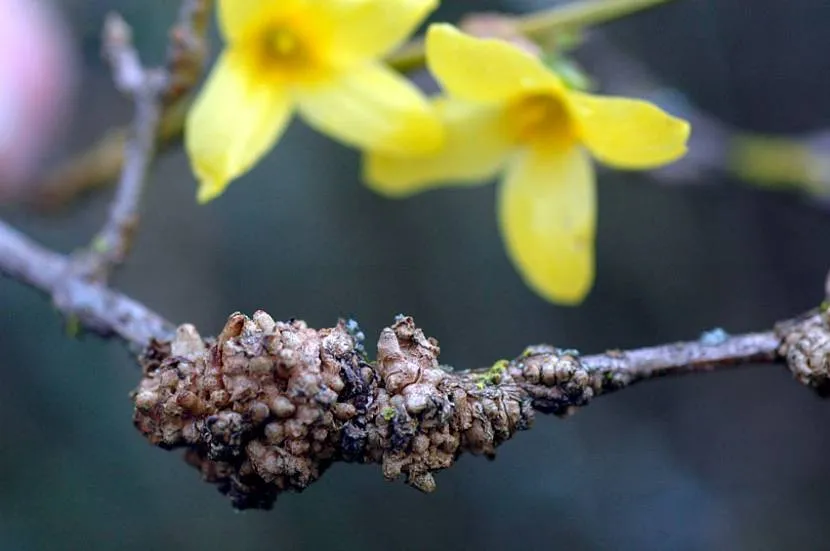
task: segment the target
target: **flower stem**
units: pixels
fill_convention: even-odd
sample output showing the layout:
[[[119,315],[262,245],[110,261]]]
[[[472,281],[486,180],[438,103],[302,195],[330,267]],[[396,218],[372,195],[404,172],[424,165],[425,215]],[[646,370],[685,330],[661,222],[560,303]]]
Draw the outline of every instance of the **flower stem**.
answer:
[[[564,5],[516,17],[517,30],[522,34],[532,37],[566,29],[592,26],[612,21],[655,6],[666,3],[672,0],[580,0]]]
[[[642,10],[666,3],[672,0],[577,0],[568,4],[514,17],[517,33],[532,37],[540,37],[552,32],[596,25],[619,19]],[[425,63],[425,50],[423,40],[413,40],[391,54],[387,59],[388,65],[403,73],[423,67]]]

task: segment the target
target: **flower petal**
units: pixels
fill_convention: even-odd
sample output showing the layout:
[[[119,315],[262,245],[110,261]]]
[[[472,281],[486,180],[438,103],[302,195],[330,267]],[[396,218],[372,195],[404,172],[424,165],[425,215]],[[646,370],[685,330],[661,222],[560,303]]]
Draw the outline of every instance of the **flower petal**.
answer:
[[[596,219],[596,203],[594,175],[588,156],[580,147],[531,149],[515,159],[501,188],[498,200],[499,220],[508,253],[528,286],[548,301],[574,306],[583,300],[591,288],[594,277],[594,243]]]
[[[432,188],[456,185],[473,185],[487,182],[503,165],[512,144],[503,128],[503,111],[493,107],[473,105],[467,102],[445,98],[440,98],[434,101],[435,110],[443,122],[445,130],[445,142],[438,152],[423,156],[397,156],[370,151],[364,156],[364,177],[368,186],[378,193],[392,197],[402,197]]]
[[[684,120],[671,116],[649,102],[619,97],[603,97],[571,91],[568,95],[570,111],[581,140],[599,161],[619,168],[630,169],[653,168],[676,160],[684,155],[687,149],[686,144],[690,131],[690,125]]]
[[[438,0],[339,0],[330,2],[331,19],[338,23],[332,30],[331,41],[332,55],[342,62],[366,61],[382,57],[401,44],[438,5]]]
[[[562,88],[557,76],[545,67],[541,61],[523,50],[503,40],[474,38],[461,32],[450,24],[434,24],[429,27],[426,40],[426,53],[429,67],[448,95],[472,101],[485,102],[502,101],[528,91]]]
[[[200,185],[198,196],[199,202],[206,202],[220,195],[231,181],[248,171],[274,144],[287,126],[292,109],[287,90],[281,89],[273,80],[263,79],[254,72],[244,56],[227,49],[220,57],[188,115],[185,128],[185,146]]]
[[[343,73],[332,82],[318,86],[305,88],[297,91],[300,112],[311,126],[347,144],[363,148],[400,155],[417,154],[437,150],[443,139],[443,130],[437,116],[422,93],[406,79],[377,63],[370,63]]]

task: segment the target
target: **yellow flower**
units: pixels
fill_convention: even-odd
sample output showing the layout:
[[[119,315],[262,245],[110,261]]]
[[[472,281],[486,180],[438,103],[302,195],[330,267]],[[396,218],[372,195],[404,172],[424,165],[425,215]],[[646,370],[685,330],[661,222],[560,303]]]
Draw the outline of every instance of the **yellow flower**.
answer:
[[[596,205],[594,173],[588,154],[606,164],[630,170],[654,167],[676,160],[684,154],[690,129],[688,123],[668,115],[648,102],[623,98],[595,96],[567,89],[558,77],[533,56],[502,40],[472,38],[448,24],[431,25],[427,35],[427,63],[448,96],[435,100],[435,106],[445,124],[446,140],[439,152],[410,158],[370,149],[365,158],[365,175],[368,185],[382,194],[399,197],[442,185],[479,183],[505,168],[505,176],[498,193],[498,216],[507,251],[528,285],[547,300],[563,304],[577,304],[583,300],[593,284]]]
[[[218,18],[226,46],[188,116],[185,129],[185,145],[200,186],[197,199],[205,203],[222,193],[231,181],[248,171],[279,139],[295,110],[313,127],[351,145],[397,154],[424,152],[439,148],[443,137],[441,125],[427,101],[416,88],[377,60],[401,43],[437,5],[437,0],[218,0]]]

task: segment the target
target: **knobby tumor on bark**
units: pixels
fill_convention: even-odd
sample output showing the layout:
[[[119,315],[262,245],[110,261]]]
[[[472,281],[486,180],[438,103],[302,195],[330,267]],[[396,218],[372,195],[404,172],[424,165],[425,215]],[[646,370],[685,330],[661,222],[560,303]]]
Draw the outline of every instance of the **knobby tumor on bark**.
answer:
[[[782,340],[778,353],[784,358],[789,369],[797,381],[813,389],[822,397],[830,397],[830,310],[825,303],[818,314],[812,313],[803,319],[782,323],[776,327],[776,332]]]
[[[250,318],[238,313],[231,316],[217,339],[203,339],[192,325],[182,325],[171,342],[154,342],[142,356],[144,378],[133,394],[136,426],[154,444],[167,448],[186,448],[185,459],[230,498],[235,508],[269,508],[282,491],[302,491],[336,461],[380,464],[386,480],[405,477],[408,484],[427,493],[435,489],[434,472],[447,468],[464,452],[494,457],[496,447],[533,422],[534,409],[563,415],[586,401],[614,381],[592,377],[576,356],[550,347],[532,347],[514,361],[500,361],[487,370],[456,372],[438,364],[438,342],[425,336],[409,317],[400,317],[380,334],[376,361],[369,363],[353,330],[341,321],[336,327],[314,330],[301,321],[277,322],[260,310]]]

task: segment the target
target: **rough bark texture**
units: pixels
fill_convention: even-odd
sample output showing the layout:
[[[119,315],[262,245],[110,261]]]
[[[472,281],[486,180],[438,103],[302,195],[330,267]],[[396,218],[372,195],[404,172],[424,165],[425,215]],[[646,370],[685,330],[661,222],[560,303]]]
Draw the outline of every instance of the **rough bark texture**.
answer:
[[[781,344],[778,351],[780,356],[784,357],[789,368],[796,380],[805,385],[812,388],[822,396],[830,395],[830,310],[825,306],[819,314],[812,313],[803,319],[779,324],[776,330],[781,339]]]
[[[559,413],[586,402],[600,387],[575,357],[548,347],[530,348],[516,362],[500,361],[487,370],[454,373],[438,364],[439,344],[414,326],[412,318],[402,317],[380,334],[376,363],[367,362],[360,343],[344,322],[333,328],[314,330],[301,321],[277,322],[261,310],[250,318],[234,313],[217,339],[202,339],[192,325],[181,325],[173,342],[154,342],[142,359],[144,378],[134,393],[136,426],[152,443],[166,448],[187,447],[186,461],[199,468],[206,480],[217,484],[237,508],[268,508],[282,491],[300,491],[319,478],[333,461],[380,463],[384,477],[392,481],[404,475],[409,485],[428,493],[435,488],[433,473],[450,466],[463,452],[493,456],[498,445],[532,424],[534,408]]]

